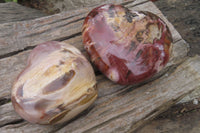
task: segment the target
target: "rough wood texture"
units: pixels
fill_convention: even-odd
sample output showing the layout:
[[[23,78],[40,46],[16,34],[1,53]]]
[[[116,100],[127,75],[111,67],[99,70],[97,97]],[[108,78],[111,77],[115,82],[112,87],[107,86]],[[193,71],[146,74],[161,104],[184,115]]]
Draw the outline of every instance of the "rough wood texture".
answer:
[[[180,103],[184,103],[195,100],[195,99],[199,99],[200,97],[200,87],[194,90],[194,91],[187,95],[182,99],[177,103],[179,104]]]
[[[10,98],[10,89],[12,86],[13,82],[16,77],[25,66],[28,55],[30,52],[30,50],[26,51],[21,53],[10,57],[4,58],[0,60],[0,82],[1,86],[0,87],[0,99],[6,98]],[[173,46],[172,57],[170,61],[167,65],[167,67],[178,64],[182,61],[187,54],[188,50],[187,47],[187,43],[184,42],[186,41],[181,40],[173,44]],[[74,45],[82,51],[85,56],[87,56],[86,52],[83,50],[83,46],[79,44],[82,44],[80,43],[75,43],[80,45]],[[81,37],[78,37],[78,41],[77,38],[71,39],[69,41],[65,41],[65,42],[69,42],[73,40],[75,42],[81,42]],[[73,44],[72,42],[71,44]]]
[[[192,103],[193,102],[188,102],[190,103],[179,104],[172,107],[165,112],[161,114],[152,121],[151,121],[143,127],[135,132],[136,133],[200,133],[200,104],[197,105]]]
[[[8,123],[13,122],[19,121],[22,120],[21,117],[20,117],[17,115],[12,115],[15,113],[13,113],[14,109],[11,102],[8,103],[1,106],[0,107],[0,117],[1,115],[0,120],[0,127]],[[11,111],[12,109],[13,111]],[[3,117],[4,116],[6,117]]]
[[[59,40],[58,38],[61,36],[71,36],[61,39],[62,40],[66,39],[68,41],[65,41],[75,46],[81,50],[83,53],[83,49],[81,37],[81,32],[80,34],[82,23],[83,23],[83,19],[82,18],[78,25],[76,21],[72,21],[71,25],[76,25],[75,27],[71,27],[71,29],[76,30],[78,31],[75,33],[69,31],[71,31],[69,27],[62,26],[62,23],[66,21],[70,21],[72,19],[76,20],[80,18],[78,17],[83,17],[88,13],[88,9],[82,9],[81,11],[86,11],[80,16],[73,17],[69,14],[73,14],[73,12],[71,13],[63,13],[52,16],[50,16],[35,20],[31,21],[26,21],[12,24],[18,26],[23,25],[27,25],[25,24],[30,23],[34,24],[29,26],[33,27],[35,25],[42,26],[45,21],[45,25],[50,31],[51,29],[51,34],[45,31],[42,35],[38,34],[34,29],[33,31],[30,29],[26,29],[27,32],[33,32],[35,36],[35,37],[31,36],[26,38],[27,37],[21,37],[21,39],[13,40],[6,37],[2,38],[4,40],[11,41],[7,43],[9,44],[4,46],[4,45],[0,43],[0,53],[8,51],[17,49],[18,51],[18,47],[22,47],[24,48],[22,49],[38,44],[33,42],[35,41],[39,43],[46,41],[48,41],[49,40],[43,36],[47,36],[50,40],[54,39]],[[0,87],[0,99],[4,97],[4,98],[9,96],[12,83],[16,76],[24,66],[29,51],[25,51],[27,52],[22,52],[15,56],[6,58],[0,60],[0,76],[2,80],[0,82],[1,86]],[[131,9],[135,10],[135,9],[139,10],[143,9],[147,11],[150,11],[160,16],[168,25],[173,36],[174,43],[173,48],[173,55],[169,64],[167,65],[169,66],[173,64],[178,64],[178,63],[187,53],[187,45],[184,41],[180,42],[178,42],[182,40],[180,35],[174,28],[166,19],[162,14],[155,6],[155,5],[150,2],[147,2],[140,5],[134,6],[135,2],[125,5]],[[13,29],[7,28],[9,29],[11,33],[21,31],[24,35],[25,35],[29,34],[23,33],[24,30],[22,26],[21,29]],[[54,22],[57,26],[59,25],[56,30],[53,29],[53,25],[50,23]],[[61,35],[61,31],[66,32],[66,33]],[[79,11],[74,11],[76,15]],[[0,30],[0,35],[4,33]],[[17,37],[11,35],[12,37],[10,38],[15,38]],[[17,40],[22,42],[18,44]],[[60,18],[65,17],[65,20]],[[1,46],[5,47],[5,49],[1,47]],[[50,36],[54,35],[52,38]],[[1,42],[1,36],[0,38],[0,42]]]
[[[108,101],[105,103],[97,102],[102,100],[100,99],[96,102],[95,106],[86,116],[81,118],[77,121],[73,121],[60,130],[59,132],[80,132],[85,131],[94,133],[95,132],[103,131],[108,132],[131,132],[133,131],[150,119],[154,117],[174,103],[185,94],[192,91],[196,88],[200,86],[200,56],[190,59],[185,62],[170,74],[162,77],[150,83],[140,87],[136,89],[129,87],[123,89],[110,96]],[[92,112],[95,111],[95,113]]]
[[[13,22],[17,21],[21,21],[33,19],[45,16],[47,15],[45,14],[40,11],[30,8],[25,7],[18,4],[14,2],[9,2],[7,3],[0,3],[0,24],[3,23]]]
[[[27,3],[25,2],[32,4],[30,5],[36,8],[40,9],[51,14],[52,13],[56,13],[66,11],[77,9],[79,9],[85,7],[94,7],[102,4],[109,3],[117,3],[126,2],[130,0],[40,0],[37,2],[39,6],[39,7],[31,3],[34,3],[29,1],[33,1],[35,0],[30,0],[28,1],[23,1],[23,3]],[[137,1],[140,2],[144,0],[139,0],[141,1]]]
[[[150,2],[137,3],[136,7],[134,2],[129,2],[124,4],[131,9],[144,10],[150,11],[158,15],[166,21],[172,33],[174,42],[172,56],[165,69],[160,73],[151,79],[139,85],[129,86],[121,86],[113,83],[100,74],[97,76],[99,93],[99,97],[92,107],[70,122],[55,126],[43,126],[32,124],[22,120],[15,112],[12,107],[10,102],[8,103],[4,103],[0,107],[0,131],[3,132],[53,132],[57,131],[60,132],[97,132],[101,131],[108,132],[129,132],[133,131],[148,121],[152,119],[157,115],[171,106],[179,99],[200,86],[200,57],[196,57],[188,60],[182,63],[186,57],[188,50],[188,46],[171,24],[167,21],[159,10]],[[10,99],[10,89],[15,78],[24,67],[25,66],[25,62],[30,51],[30,49],[38,43],[49,40],[61,40],[70,43],[80,49],[84,54],[85,52],[83,49],[80,30],[83,20],[90,9],[83,9],[81,10],[67,13],[63,13],[34,20],[14,23],[10,24],[10,23],[0,25],[4,29],[0,31],[0,42],[7,42],[3,44],[0,43],[1,54],[0,65],[0,100]],[[10,32],[6,37],[5,29]],[[19,51],[22,49],[26,49],[26,51]],[[169,70],[166,74],[162,74],[168,70]],[[178,66],[181,62],[182,64]]]
[[[76,119],[65,125],[59,132],[97,132],[101,131],[110,132],[129,132],[133,131],[142,125],[146,122],[152,119],[157,115],[168,108],[170,106],[177,102],[181,97],[199,87],[200,87],[200,57],[198,56],[193,58],[186,61],[178,67],[172,72],[169,72],[160,78],[154,81],[140,87],[126,86],[119,86],[111,82],[103,77],[99,77],[99,82],[98,87],[100,91],[100,95],[98,99],[95,103],[93,107]],[[9,132],[13,131],[17,132],[24,131],[35,132],[33,131],[42,132],[49,132],[57,130],[64,125],[54,126],[41,126],[33,124],[29,124],[26,122],[21,123],[12,125],[7,125],[1,128],[1,132]],[[12,109],[8,116],[12,117],[18,118]],[[107,89],[117,89],[108,93]],[[103,92],[107,90],[107,95]]]
[[[84,19],[86,15],[92,8],[85,8],[77,11],[65,12],[51,16],[44,17],[42,18],[29,21],[20,22],[14,23],[10,23],[0,24],[0,56],[1,58],[20,51],[20,50],[27,49],[38,44],[46,41],[55,40],[65,40],[68,38],[76,36],[81,34],[81,29],[83,22]],[[139,5],[138,0],[134,3],[127,3],[129,4],[124,3],[125,6],[128,7],[133,10],[143,10],[150,11],[156,14],[166,21],[170,28],[170,30],[174,33],[172,33],[174,41],[180,40],[182,38],[179,34],[174,28],[166,19],[158,9],[153,4],[149,5],[150,4],[146,3]],[[145,2],[146,1],[141,1],[141,3]]]

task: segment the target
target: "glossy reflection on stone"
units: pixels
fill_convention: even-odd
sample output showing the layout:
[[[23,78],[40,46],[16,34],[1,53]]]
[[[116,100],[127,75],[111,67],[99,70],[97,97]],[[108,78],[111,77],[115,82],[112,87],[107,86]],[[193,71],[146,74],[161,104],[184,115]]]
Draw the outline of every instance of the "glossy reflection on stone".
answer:
[[[134,84],[145,80],[161,70],[165,66],[169,59],[172,39],[172,37],[167,26],[160,18],[153,14],[149,12],[135,11],[131,11],[124,7],[120,5],[104,5],[94,9],[89,13],[84,22],[82,30],[83,43],[87,51],[90,56],[91,60],[101,72],[105,74],[108,78],[117,83],[122,84]]]
[[[38,45],[30,54],[27,64],[26,68],[20,73],[15,82],[12,89],[12,97],[11,97],[14,108],[19,115],[25,119],[32,123],[45,124],[54,124],[61,123],[67,121],[71,119],[91,105],[97,97],[96,82],[94,72],[92,67],[85,57],[81,54],[79,50],[72,46],[64,43],[54,41],[48,42]]]

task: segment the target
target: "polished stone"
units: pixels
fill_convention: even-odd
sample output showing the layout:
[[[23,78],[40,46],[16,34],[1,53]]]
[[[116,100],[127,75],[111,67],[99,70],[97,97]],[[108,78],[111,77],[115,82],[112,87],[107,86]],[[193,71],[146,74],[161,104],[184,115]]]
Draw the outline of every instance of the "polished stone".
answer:
[[[158,72],[165,66],[169,59],[170,55],[171,45],[172,39],[171,34],[167,26],[160,18],[153,14],[148,12],[141,12],[131,11],[124,7],[120,5],[103,5],[92,10],[88,15],[85,20],[83,27],[83,43],[89,55],[91,60],[101,72],[105,74],[108,78],[117,83],[126,85],[129,84],[134,84],[143,81]]]

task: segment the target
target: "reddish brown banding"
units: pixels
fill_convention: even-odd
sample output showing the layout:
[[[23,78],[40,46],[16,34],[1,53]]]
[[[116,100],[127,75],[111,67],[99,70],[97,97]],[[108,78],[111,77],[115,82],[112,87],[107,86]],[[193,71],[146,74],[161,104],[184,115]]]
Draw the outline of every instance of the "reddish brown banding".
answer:
[[[103,73],[110,79],[120,84],[132,84],[140,82],[152,76],[157,72],[158,72],[165,66],[169,59],[172,39],[170,32],[167,26],[160,18],[153,14],[148,12],[137,12],[131,11],[124,7],[120,5],[104,5],[94,9],[89,13],[84,22],[83,27],[83,43],[92,61],[102,73]]]
[[[68,114],[67,113],[71,110],[66,110],[62,112],[58,115],[52,119],[50,120],[49,124],[54,124],[59,121],[64,117],[66,117],[64,116]]]

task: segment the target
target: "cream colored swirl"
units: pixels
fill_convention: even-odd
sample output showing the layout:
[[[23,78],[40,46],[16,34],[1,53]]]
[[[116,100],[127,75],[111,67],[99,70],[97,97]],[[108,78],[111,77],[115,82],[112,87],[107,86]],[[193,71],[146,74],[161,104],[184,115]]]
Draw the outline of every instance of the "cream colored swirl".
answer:
[[[85,57],[81,53],[78,49],[68,44],[52,41],[53,42],[48,42],[38,45],[31,53],[28,60],[26,68],[21,72],[13,86],[12,91],[12,102],[16,111],[20,116],[29,121],[33,123],[46,124],[55,124],[67,121],[69,120],[84,110],[90,105],[92,104],[97,97],[96,82],[95,75],[92,67]]]

